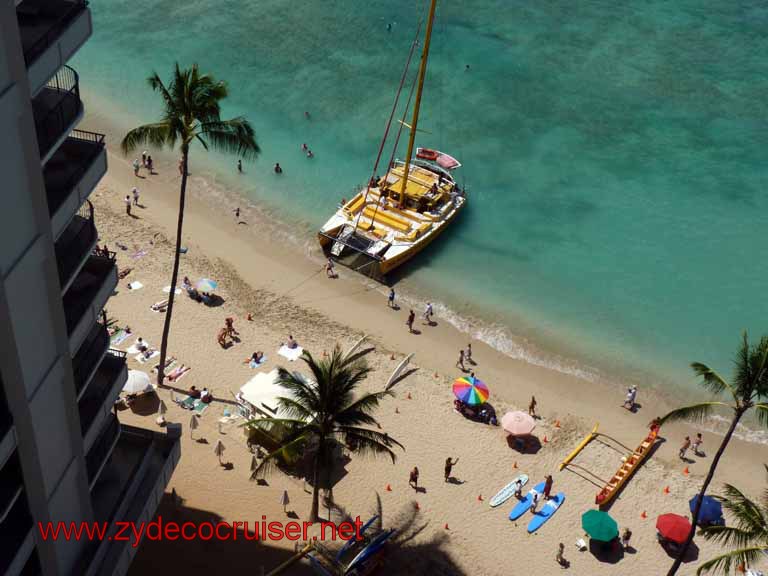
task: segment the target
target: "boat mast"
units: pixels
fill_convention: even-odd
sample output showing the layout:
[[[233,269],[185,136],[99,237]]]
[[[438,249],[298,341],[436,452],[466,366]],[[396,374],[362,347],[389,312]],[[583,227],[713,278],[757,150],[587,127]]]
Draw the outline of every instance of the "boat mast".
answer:
[[[431,36],[436,5],[436,0],[431,0],[423,51],[419,70],[418,85],[412,120],[410,128],[410,134],[404,168],[404,172],[400,194],[399,207],[402,208],[405,201],[405,195],[408,179],[419,115],[420,104],[426,72]]]

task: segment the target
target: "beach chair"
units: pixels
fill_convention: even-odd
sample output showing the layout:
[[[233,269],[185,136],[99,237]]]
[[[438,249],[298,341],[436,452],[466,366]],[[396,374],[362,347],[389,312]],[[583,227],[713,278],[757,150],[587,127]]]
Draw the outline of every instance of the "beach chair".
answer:
[[[586,550],[587,548],[587,544],[584,539],[579,538],[575,543],[577,550],[581,552]]]

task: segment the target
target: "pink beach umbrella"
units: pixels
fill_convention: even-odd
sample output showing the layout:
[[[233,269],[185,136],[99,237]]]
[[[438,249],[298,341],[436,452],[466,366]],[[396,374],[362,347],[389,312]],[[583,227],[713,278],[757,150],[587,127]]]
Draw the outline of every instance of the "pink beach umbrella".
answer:
[[[521,436],[530,435],[536,426],[535,420],[528,414],[520,411],[515,411],[511,412],[507,412],[501,419],[501,424],[504,430],[515,436]]]

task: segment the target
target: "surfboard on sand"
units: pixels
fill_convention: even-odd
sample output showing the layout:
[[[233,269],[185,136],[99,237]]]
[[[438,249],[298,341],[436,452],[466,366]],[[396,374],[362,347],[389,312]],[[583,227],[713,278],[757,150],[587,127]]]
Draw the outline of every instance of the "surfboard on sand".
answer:
[[[388,389],[396,383],[413,357],[415,353],[411,353],[405,358],[401,361],[392,373],[386,384],[385,389]]]
[[[519,501],[517,505],[512,510],[509,515],[509,519],[512,521],[516,520],[524,514],[530,509],[533,499],[533,494],[538,493],[541,495],[544,489],[545,482],[541,482],[536,485],[528,492],[523,500]]]
[[[565,500],[565,494],[560,492],[544,503],[542,507],[534,515],[527,528],[528,533],[533,533],[552,517]]]
[[[517,483],[520,482],[521,486],[524,486],[529,480],[528,476],[524,474],[520,474],[508,484],[501,489],[497,494],[490,499],[489,504],[492,508],[501,505],[514,495],[517,487]]]
[[[344,353],[342,357],[342,361],[344,361],[351,357],[354,353],[358,351],[358,350],[367,339],[367,335],[364,335]]]

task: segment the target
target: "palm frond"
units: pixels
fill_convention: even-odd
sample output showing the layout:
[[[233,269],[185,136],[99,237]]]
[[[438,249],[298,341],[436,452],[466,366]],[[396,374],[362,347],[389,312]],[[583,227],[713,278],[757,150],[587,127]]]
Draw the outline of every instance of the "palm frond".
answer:
[[[708,366],[702,363],[694,362],[691,367],[695,373],[703,379],[703,387],[705,388],[713,394],[718,395],[722,394],[727,389],[735,398],[736,393],[732,386],[714,370]]]
[[[298,372],[291,372],[281,367],[278,371],[277,377],[275,383],[287,390],[294,399],[304,405],[309,412],[318,412],[320,408],[320,398],[318,392],[312,382],[306,379],[303,375]]]
[[[306,426],[305,422],[301,420],[292,418],[276,418],[267,417],[263,418],[250,419],[240,426],[253,428],[268,433],[270,433],[278,429],[302,428]]]
[[[764,427],[768,426],[768,403],[759,403],[754,406],[756,412],[756,416],[760,424]]]
[[[743,529],[732,526],[709,526],[701,529],[701,533],[704,539],[718,543],[724,547],[742,547],[751,545],[755,542],[756,538],[754,533]]]
[[[251,475],[252,480],[265,476],[272,472],[277,465],[278,460],[291,461],[295,460],[303,451],[304,446],[307,440],[304,435],[300,435],[281,446],[281,447],[270,453],[262,460],[254,470]]]
[[[336,421],[342,425],[374,425],[378,422],[372,415],[373,411],[378,407],[381,400],[389,396],[394,396],[393,391],[383,391],[379,392],[367,394],[346,407],[343,411],[337,414]]]
[[[139,126],[131,130],[126,134],[121,142],[121,148],[124,155],[126,155],[132,151],[145,144],[150,144],[159,148],[166,146],[172,147],[175,143],[176,135],[167,121]]]
[[[736,523],[736,527],[758,537],[762,534],[763,539],[768,543],[768,523],[766,520],[766,513],[761,509],[759,505],[751,500],[736,487],[729,484],[725,484],[724,489],[724,496],[717,498],[722,504],[723,508],[730,512],[734,518]]]
[[[671,411],[660,419],[661,424],[683,420],[698,421],[702,421],[711,414],[714,408],[719,407],[732,408],[724,402],[705,402],[679,408]]]
[[[288,416],[302,422],[305,426],[314,419],[314,413],[310,410],[302,403],[292,398],[282,397],[278,397],[277,400],[279,405]]]
[[[396,454],[390,449],[393,445],[404,449],[403,445],[396,440],[383,433],[365,428],[344,426],[337,429],[337,434],[341,436],[346,445],[351,443],[357,445],[355,452],[363,454],[371,454],[375,455],[388,454],[394,463],[396,459]]]
[[[243,116],[227,120],[220,120],[216,119],[205,121],[200,125],[197,134],[215,150],[236,154],[244,159],[255,159],[261,150],[256,142],[254,130],[248,121]]]
[[[697,576],[703,575],[713,571],[716,573],[721,572],[728,575],[733,567],[741,565],[748,566],[751,564],[756,564],[760,559],[764,549],[757,547],[750,547],[731,551],[716,557],[700,565],[696,572]]]
[[[166,111],[166,113],[174,111],[176,108],[176,104],[168,90],[157,72],[153,72],[151,76],[148,79],[149,86],[155,91],[160,93],[163,99]]]

